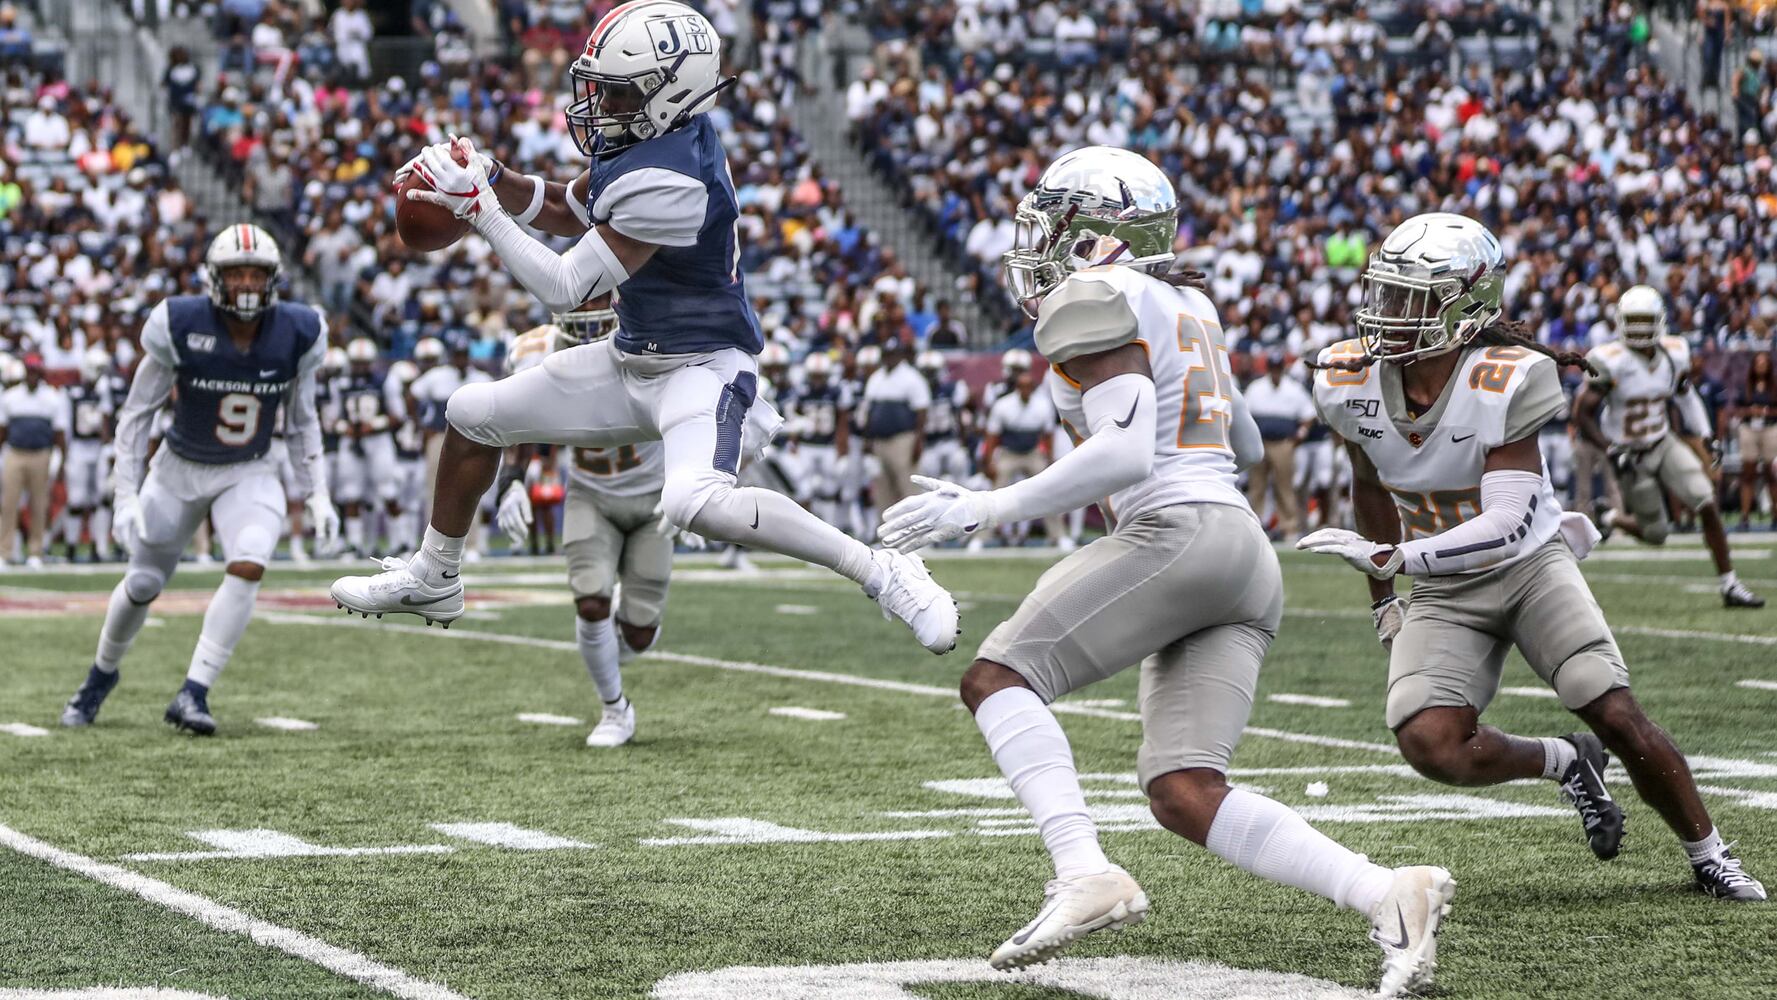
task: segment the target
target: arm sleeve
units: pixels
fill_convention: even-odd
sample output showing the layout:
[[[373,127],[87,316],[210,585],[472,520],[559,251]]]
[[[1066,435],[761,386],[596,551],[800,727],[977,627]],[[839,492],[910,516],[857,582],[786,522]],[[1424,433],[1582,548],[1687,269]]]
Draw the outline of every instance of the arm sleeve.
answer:
[[[1518,555],[1524,548],[1538,503],[1543,480],[1541,474],[1520,470],[1501,470],[1485,473],[1481,480],[1481,514],[1441,533],[1401,544],[1402,572],[1415,576],[1434,576],[1470,572],[1498,564]]]
[[[1236,389],[1232,395],[1232,412],[1230,422],[1230,440],[1238,470],[1245,470],[1261,461],[1264,456],[1262,436],[1250,412],[1243,393]]]
[[[1085,391],[1081,400],[1090,435],[1080,445],[1036,475],[989,494],[998,523],[1063,513],[1084,507],[1116,493],[1141,480],[1152,472],[1156,426],[1156,392],[1154,382],[1145,375],[1125,372]]]
[[[588,230],[566,253],[559,254],[524,231],[503,211],[477,215],[477,227],[517,280],[547,308],[554,312],[569,312],[589,298],[612,290],[628,278],[629,274],[596,227]]]
[[[1687,385],[1675,395],[1674,401],[1682,418],[1685,432],[1696,437],[1711,438],[1715,435],[1710,425],[1707,410],[1694,386]]]
[[[1551,420],[1558,418],[1566,408],[1566,397],[1562,390],[1555,363],[1539,360],[1526,371],[1525,380],[1508,403],[1501,444],[1517,441],[1538,431]]]
[[[291,450],[291,466],[297,492],[305,496],[326,495],[328,487],[322,443],[322,429],[316,401],[316,378],[328,347],[324,318],[321,332],[312,346],[299,360],[297,374],[286,396],[285,422],[287,447]]]
[[[384,408],[391,426],[398,426],[407,422],[407,416],[403,384],[394,379],[387,379],[384,384]]]
[[[661,167],[645,167],[623,174],[605,188],[591,207],[591,218],[634,240],[663,246],[686,247],[695,245],[705,222],[708,204],[708,189],[701,181],[677,171]]]
[[[115,438],[114,490],[117,496],[135,496],[143,475],[143,466],[152,425],[169,397],[175,381],[175,369],[162,363],[154,352],[145,353],[137,368],[127,397],[118,415]],[[143,339],[146,346],[146,329]]]

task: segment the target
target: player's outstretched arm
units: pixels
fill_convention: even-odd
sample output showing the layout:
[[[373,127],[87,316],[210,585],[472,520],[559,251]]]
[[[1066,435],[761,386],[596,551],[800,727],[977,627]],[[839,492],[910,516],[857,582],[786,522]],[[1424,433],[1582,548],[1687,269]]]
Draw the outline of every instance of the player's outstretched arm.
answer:
[[[1599,414],[1603,401],[1603,395],[1589,383],[1581,387],[1574,405],[1575,422],[1580,434],[1585,440],[1601,450],[1610,450],[1611,443],[1604,433],[1599,420]]]
[[[547,181],[542,177],[522,174],[502,168],[500,175],[494,182],[494,188],[502,206],[516,221],[551,235],[573,237],[583,235],[591,226],[585,197],[590,173],[584,172],[567,184]]]
[[[134,497],[142,480],[152,423],[169,398],[176,379],[175,359],[168,322],[167,308],[164,302],[151,310],[139,339],[145,353],[135,371],[128,394],[116,419],[114,474],[114,495],[118,497]]]

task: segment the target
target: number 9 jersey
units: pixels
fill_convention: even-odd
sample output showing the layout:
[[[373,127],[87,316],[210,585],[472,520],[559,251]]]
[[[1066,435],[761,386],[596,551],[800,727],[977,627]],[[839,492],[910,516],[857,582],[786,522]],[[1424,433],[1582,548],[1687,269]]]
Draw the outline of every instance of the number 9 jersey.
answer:
[[[1407,413],[1399,365],[1382,360],[1354,372],[1325,367],[1314,374],[1313,398],[1322,418],[1337,435],[1361,448],[1396,503],[1404,542],[1439,534],[1481,513],[1481,480],[1490,450],[1534,434],[1563,412],[1566,405],[1554,359],[1519,346],[1467,346],[1438,401],[1416,418]],[[1488,572],[1531,555],[1561,530],[1562,510],[1549,479],[1545,461],[1541,487],[1520,530],[1530,535],[1516,557],[1487,567]],[[1347,340],[1328,347],[1321,355],[1321,364],[1363,356],[1359,340]]]
[[[1231,433],[1235,388],[1221,324],[1210,298],[1194,288],[1178,287],[1129,267],[1111,265],[1077,271],[1042,301],[1035,332],[1036,348],[1052,362],[1048,383],[1059,415],[1077,439],[1087,427],[1079,385],[1067,377],[1058,362],[1136,342],[1146,350],[1156,393],[1155,461],[1151,475],[1108,498],[1108,514],[1121,522],[1144,512],[1179,503],[1216,503],[1248,507],[1239,487]]]

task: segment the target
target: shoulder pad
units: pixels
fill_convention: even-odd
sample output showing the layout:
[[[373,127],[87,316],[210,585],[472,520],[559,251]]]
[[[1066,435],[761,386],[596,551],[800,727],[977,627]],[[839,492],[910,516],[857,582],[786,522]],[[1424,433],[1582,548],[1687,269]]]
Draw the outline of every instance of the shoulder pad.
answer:
[[[1042,300],[1035,330],[1035,346],[1050,363],[1060,364],[1077,357],[1108,351],[1135,341],[1139,336],[1139,322],[1125,290],[1115,280],[1103,280],[1108,271],[1074,274]]]
[[[1678,374],[1684,374],[1689,367],[1690,357],[1690,344],[1684,338],[1674,335],[1668,335],[1660,338],[1660,344],[1678,369]]]

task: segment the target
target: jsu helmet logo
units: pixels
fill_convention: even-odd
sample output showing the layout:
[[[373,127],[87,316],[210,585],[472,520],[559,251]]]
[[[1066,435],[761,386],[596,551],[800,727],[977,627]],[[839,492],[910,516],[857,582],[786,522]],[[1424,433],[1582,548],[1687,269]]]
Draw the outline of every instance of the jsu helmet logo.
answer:
[[[684,54],[711,54],[714,50],[714,39],[701,18],[689,16],[670,16],[648,20],[647,25],[656,57],[666,58]]]

